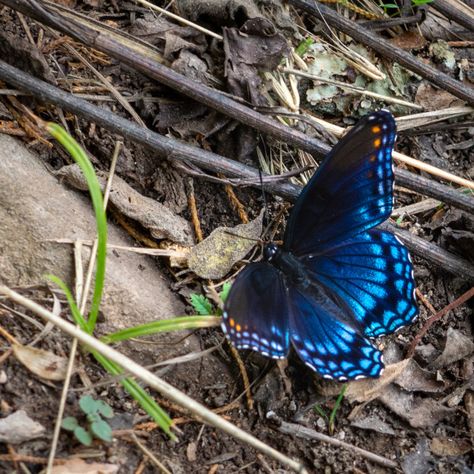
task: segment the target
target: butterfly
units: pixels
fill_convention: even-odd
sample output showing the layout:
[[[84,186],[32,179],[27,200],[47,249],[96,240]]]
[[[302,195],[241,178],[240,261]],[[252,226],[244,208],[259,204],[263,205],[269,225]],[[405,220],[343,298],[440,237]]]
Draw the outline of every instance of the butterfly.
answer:
[[[412,322],[417,316],[412,262],[407,249],[392,233],[373,228],[390,217],[393,206],[393,177],[392,153],[396,136],[396,124],[391,112],[382,110],[370,114],[358,122],[332,149],[301,193],[290,214],[281,247],[273,243],[265,244],[262,261],[248,264],[233,283],[224,306],[222,328],[228,339],[237,349],[251,349],[274,359],[286,358],[291,344],[304,363],[323,377],[340,381],[380,376],[384,368],[382,353],[372,344],[371,339],[391,333]]]

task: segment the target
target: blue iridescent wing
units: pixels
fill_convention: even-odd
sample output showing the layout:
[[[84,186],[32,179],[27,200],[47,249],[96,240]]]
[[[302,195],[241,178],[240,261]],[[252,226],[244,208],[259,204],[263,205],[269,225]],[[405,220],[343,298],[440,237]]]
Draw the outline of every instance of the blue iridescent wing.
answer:
[[[300,195],[290,215],[284,238],[284,249],[300,256],[327,248],[335,242],[344,240],[379,224],[390,216],[393,204],[393,185],[392,154],[396,133],[396,127],[394,119],[390,112],[382,110],[369,115],[357,123],[339,142],[327,156]]]
[[[344,303],[333,292],[315,282],[304,290],[290,287],[290,330],[292,343],[301,359],[311,368],[325,378],[342,381],[370,377],[378,377],[384,368],[382,354],[363,335],[360,327],[351,318],[351,313]]]
[[[410,323],[416,318],[418,312],[414,293],[415,287],[411,259],[405,246],[391,233],[377,230],[372,230],[362,233],[337,245],[322,255],[307,256],[302,259],[313,278],[332,290],[349,306],[355,319],[364,329],[365,336],[374,337],[389,334]]]
[[[287,292],[280,272],[268,263],[264,262],[250,264],[242,271],[233,284],[224,306],[222,329],[234,346],[239,349],[251,349],[271,358],[283,358],[287,356],[289,349],[289,324]]]

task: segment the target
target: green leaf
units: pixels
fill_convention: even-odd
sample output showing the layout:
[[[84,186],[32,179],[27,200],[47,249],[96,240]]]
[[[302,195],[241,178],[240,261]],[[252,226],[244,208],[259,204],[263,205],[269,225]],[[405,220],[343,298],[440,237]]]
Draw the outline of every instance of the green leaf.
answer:
[[[106,402],[102,400],[98,400],[97,403],[98,407],[98,411],[103,417],[108,418],[112,418],[114,415],[113,409]]]
[[[100,421],[95,422],[90,425],[90,429],[95,437],[102,440],[106,442],[111,442],[113,439],[112,434],[112,430],[108,423],[103,420],[98,420]]]
[[[308,49],[314,42],[315,41],[311,38],[307,38],[300,43],[295,50],[295,53],[300,57],[304,55]]]
[[[93,397],[89,395],[84,395],[86,396],[81,397],[79,401],[79,405],[82,410],[85,414],[94,414],[98,412],[99,408],[98,403]]]
[[[92,435],[82,427],[78,426],[74,431],[74,435],[78,441],[82,444],[86,446],[90,446],[92,443]]]
[[[230,291],[232,284],[229,282],[225,282],[223,286],[222,290],[219,294],[220,299],[224,302],[226,301]]]
[[[77,428],[78,424],[77,420],[76,418],[71,416],[72,417],[68,417],[64,418],[61,424],[61,427],[66,430],[70,431],[74,431]]]
[[[213,305],[210,302],[204,295],[201,295],[194,293],[191,296],[191,303],[196,312],[200,315],[212,315],[214,311]]]

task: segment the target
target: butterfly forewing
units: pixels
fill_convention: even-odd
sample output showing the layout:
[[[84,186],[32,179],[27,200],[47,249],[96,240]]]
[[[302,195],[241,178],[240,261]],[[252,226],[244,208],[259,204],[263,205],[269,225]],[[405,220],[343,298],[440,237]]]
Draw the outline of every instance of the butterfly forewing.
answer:
[[[265,262],[249,264],[241,273],[233,284],[224,306],[222,327],[227,336],[234,346],[240,349],[251,349],[273,358],[285,358],[289,349],[289,331],[288,298],[281,273],[271,265]]]
[[[396,132],[393,116],[388,111],[380,111],[372,114],[359,122],[330,152],[302,192],[291,212],[284,239],[284,248],[300,256],[324,250],[338,242],[378,225],[390,216],[393,204],[393,186],[392,153]]]
[[[360,234],[334,247],[323,255],[305,257],[303,260],[313,278],[332,290],[350,307],[355,319],[364,327],[364,334],[369,337],[375,337],[391,333],[413,321],[418,313],[414,292],[415,288],[412,264],[407,249],[390,233],[377,230],[372,230]]]

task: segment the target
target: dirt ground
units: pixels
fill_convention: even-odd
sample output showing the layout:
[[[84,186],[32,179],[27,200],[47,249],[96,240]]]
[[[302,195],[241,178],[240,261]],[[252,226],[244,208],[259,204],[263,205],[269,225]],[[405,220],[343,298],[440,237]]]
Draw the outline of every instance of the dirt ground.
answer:
[[[213,348],[200,358],[153,370],[171,384],[287,456],[301,461],[311,473],[377,473],[395,471],[411,474],[474,472],[474,356],[472,300],[455,306],[431,326],[406,360],[407,351],[428,320],[473,287],[461,268],[456,276],[414,253],[414,271],[418,292],[420,316],[414,324],[377,341],[389,369],[381,380],[348,383],[346,393],[337,409],[342,384],[319,378],[291,352],[288,360],[277,363],[249,350],[240,353],[250,381],[253,406],[249,408],[239,366],[219,327],[125,342],[115,347],[145,366]],[[463,101],[382,57],[340,32],[339,39],[374,65],[387,79],[376,82],[334,49],[327,47],[328,35],[323,23],[277,0],[251,1],[171,2],[169,10],[224,36],[224,42],[134,3],[99,0],[63,0],[59,4],[156,46],[166,66],[200,83],[232,94],[258,110],[284,107],[346,127],[375,108],[388,107],[397,117],[422,112],[304,78],[271,73],[303,40],[313,39],[298,61],[306,62],[309,72],[419,104],[425,112],[465,105]],[[71,243],[58,243],[58,239],[94,239],[95,225],[88,197],[74,176],[70,157],[28,117],[28,110],[46,120],[67,125],[71,133],[87,151],[98,174],[108,172],[118,135],[78,116],[11,90],[12,86],[3,83],[0,98],[0,132],[7,134],[0,141],[0,281],[70,320],[65,296],[47,286],[44,274],[55,273],[74,287],[76,271]],[[274,174],[306,168],[291,181],[302,186],[317,162],[307,153],[259,133],[151,79],[106,54],[50,30],[37,21],[3,6],[0,10],[0,49],[4,60],[42,80],[162,134]],[[134,247],[191,249],[199,239],[198,223],[204,239],[220,226],[232,227],[256,219],[267,205],[266,222],[276,229],[275,239],[281,238],[287,204],[279,197],[250,186],[232,187],[215,179],[224,176],[160,158],[151,149],[126,139],[116,167],[117,185],[109,210],[110,244]],[[175,421],[177,442],[149,423],[150,419],[116,380],[112,380],[87,352],[80,350],[64,414],[80,418],[79,398],[88,393],[112,406],[114,441],[83,446],[66,430],[60,432],[56,459],[81,458],[92,466],[56,472],[102,472],[151,473],[161,470],[138,445],[132,434],[162,463],[161,473],[290,473],[284,466],[220,431],[191,418],[187,413],[155,393],[156,399]],[[44,329],[44,321],[2,297],[0,310],[0,473],[43,472],[50,448],[63,383],[39,378],[11,350],[13,338],[26,346]],[[152,321],[197,313],[190,301],[191,294],[206,294],[212,301],[209,276],[190,271],[186,265],[175,266],[170,258],[146,256],[120,250],[109,251],[107,282],[97,335]],[[463,210],[435,201],[396,183],[394,223],[407,231],[462,258],[466,265],[474,265],[474,216]],[[420,23],[388,27],[378,33],[472,88],[474,51],[464,29],[425,8]],[[474,178],[474,122],[472,113],[399,131],[396,150],[468,180]],[[30,418],[27,430],[33,431],[33,421],[43,426],[37,435],[14,441],[2,420],[23,409]],[[49,327],[35,346],[63,357],[69,353],[71,339],[56,329]],[[311,123],[290,119],[286,123],[332,145],[338,139]],[[260,253],[246,249],[214,284],[234,277],[243,257],[257,258]],[[314,440],[309,432],[297,435],[297,425],[331,437],[345,446]],[[357,447],[385,458],[381,462],[358,452]],[[349,9],[347,15],[362,22],[371,19]],[[394,18],[411,16],[401,10],[387,12]],[[400,164],[416,174],[431,178],[428,173]],[[278,94],[275,83],[285,84],[287,94]],[[90,248],[85,245],[81,255],[87,260]],[[266,53],[263,59],[258,53],[263,42]],[[297,68],[298,58],[284,64]],[[116,98],[127,98],[128,110]]]

